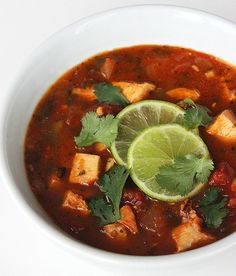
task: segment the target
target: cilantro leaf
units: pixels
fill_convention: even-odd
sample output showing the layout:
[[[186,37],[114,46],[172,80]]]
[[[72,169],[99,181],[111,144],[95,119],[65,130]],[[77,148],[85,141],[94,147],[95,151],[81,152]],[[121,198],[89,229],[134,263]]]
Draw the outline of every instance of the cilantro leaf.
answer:
[[[173,164],[166,165],[160,166],[159,172],[156,176],[156,180],[159,185],[164,189],[174,194],[184,196],[191,192],[196,184],[202,183],[206,183],[210,174],[211,170],[213,170],[213,163],[211,159],[205,158],[199,158],[193,154],[189,154],[189,155],[177,157],[174,160]]]
[[[190,109],[189,107],[185,112],[184,119],[184,126],[187,128],[191,129],[195,128],[199,126],[207,126],[211,123],[212,119],[209,115],[210,110],[207,108],[203,106],[196,104],[190,99],[188,99],[188,98],[184,100],[184,103],[190,105]]]
[[[79,135],[80,136],[75,137],[75,142],[77,146],[88,146],[93,144],[96,142],[100,142],[105,144],[108,146],[110,146],[112,142],[116,139],[117,135],[118,127],[118,119],[114,118],[114,116],[112,115],[108,115],[105,117],[97,117],[96,113],[94,112],[89,112],[81,119],[82,125],[82,129]]]
[[[206,191],[203,197],[200,199],[199,204],[199,205],[203,207],[215,202],[218,198],[220,190],[218,187],[213,187],[206,190]]]
[[[199,210],[202,214],[207,227],[212,228],[217,228],[222,224],[224,217],[228,214],[228,210],[225,206],[227,202],[227,198],[220,195],[220,190],[218,187],[214,187],[207,190],[204,195],[199,202]]]
[[[90,209],[92,212],[92,214],[100,219],[100,224],[99,224],[101,227],[107,224],[113,223],[119,219],[119,217],[116,217],[113,211],[113,208],[105,199],[101,198],[93,198],[95,199],[91,199],[88,204]]]
[[[122,193],[123,189],[124,186],[129,174],[129,171],[123,166],[115,166],[108,171],[108,173],[102,176],[99,182],[100,188],[102,192],[104,192],[109,199],[112,203],[114,208],[114,213],[119,216],[119,207]]]
[[[112,104],[118,104],[123,106],[127,106],[129,103],[125,97],[123,96],[118,87],[114,86],[111,84],[102,82],[94,85],[93,88],[99,102],[104,102]]]
[[[89,205],[90,209],[92,210],[92,214],[100,219],[100,225],[102,226],[106,224],[112,223],[120,219],[120,210],[119,210],[122,193],[124,186],[129,175],[129,171],[123,166],[118,165],[110,169],[107,174],[103,175],[99,181],[99,187],[101,191],[105,193],[105,195],[108,200],[101,198],[95,198],[90,200]]]

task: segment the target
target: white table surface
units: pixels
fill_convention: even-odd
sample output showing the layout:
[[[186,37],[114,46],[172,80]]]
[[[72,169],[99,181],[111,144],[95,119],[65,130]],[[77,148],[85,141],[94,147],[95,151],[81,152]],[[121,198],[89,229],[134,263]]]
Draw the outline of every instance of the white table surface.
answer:
[[[83,17],[103,10],[121,6],[136,4],[149,4],[153,3],[178,5],[188,7],[192,7],[211,12],[222,16],[236,22],[236,0],[165,0],[161,1],[129,0],[0,0],[0,95],[1,99],[6,93],[7,88],[23,61],[36,46],[49,36],[64,26],[69,24]],[[126,271],[120,271],[96,265],[88,260],[83,260],[81,256],[75,256],[67,252],[42,234],[28,218],[18,210],[5,188],[0,185],[0,276],[7,276],[24,275],[41,276],[54,275],[58,276],[65,275],[79,275],[84,276],[91,275],[126,275]],[[202,263],[191,268],[189,267],[176,268],[174,271],[166,270],[150,271],[147,266],[145,274],[166,275],[194,275],[220,276],[224,275],[231,276],[236,275],[236,246],[223,254],[215,256]],[[138,274],[135,271],[134,275],[145,275],[142,273]]]

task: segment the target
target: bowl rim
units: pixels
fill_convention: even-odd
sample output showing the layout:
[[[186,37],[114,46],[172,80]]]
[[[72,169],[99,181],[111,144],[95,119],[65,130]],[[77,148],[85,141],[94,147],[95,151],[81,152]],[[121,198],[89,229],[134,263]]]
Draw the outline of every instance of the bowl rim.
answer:
[[[136,266],[137,267],[143,266],[143,260],[147,265],[156,267],[161,266],[173,266],[180,265],[187,262],[192,263],[201,259],[218,254],[236,245],[236,232],[230,235],[209,245],[181,253],[161,256],[137,256],[120,254],[107,251],[90,246],[79,241],[70,236],[57,227],[56,224],[52,227],[38,214],[29,206],[17,186],[10,172],[10,168],[7,162],[7,150],[4,148],[5,142],[4,132],[7,126],[8,110],[11,105],[12,99],[14,95],[15,88],[22,79],[26,71],[28,71],[34,63],[34,61],[43,49],[45,45],[56,38],[60,34],[76,26],[78,28],[90,21],[101,18],[106,15],[129,10],[138,9],[167,9],[173,11],[179,11],[197,14],[210,18],[213,20],[233,26],[236,32],[236,24],[232,21],[202,10],[171,5],[146,4],[144,5],[132,5],[105,10],[85,17],[70,24],[51,35],[32,51],[30,55],[23,60],[22,64],[12,78],[12,83],[7,89],[5,98],[0,103],[1,108],[0,131],[0,175],[3,182],[11,197],[22,212],[24,214],[49,238],[54,241],[62,247],[67,249],[71,252],[95,260],[118,265]]]

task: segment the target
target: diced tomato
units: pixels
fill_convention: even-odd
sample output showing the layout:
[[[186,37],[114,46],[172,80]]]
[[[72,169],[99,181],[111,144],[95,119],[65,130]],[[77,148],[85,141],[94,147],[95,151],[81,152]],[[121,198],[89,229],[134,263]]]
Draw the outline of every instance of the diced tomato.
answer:
[[[231,191],[236,193],[236,178],[234,178],[231,185]]]
[[[228,196],[228,207],[232,208],[232,212],[235,207],[236,209],[236,200],[235,183],[236,181],[234,177],[235,176],[235,172],[234,171],[227,162],[220,162],[216,169],[212,174],[209,181],[209,185],[212,186],[216,186],[220,187],[224,195]]]
[[[139,207],[145,203],[146,199],[145,195],[139,190],[136,188],[125,188],[122,197],[122,201],[124,204],[128,204],[132,205],[135,210],[138,211]]]
[[[172,69],[171,71],[173,72],[171,73],[182,74],[186,72],[189,71],[190,67],[191,69],[192,63],[190,62],[191,61],[179,64],[173,68]]]
[[[215,170],[212,174],[209,181],[209,185],[212,186],[217,186],[221,188],[227,195],[230,188],[230,184],[232,183],[235,173],[234,171],[227,162],[220,162]]]
[[[210,60],[204,57],[203,57],[197,56],[199,57],[196,57],[194,61],[197,66],[199,67],[201,71],[206,72],[212,69],[213,66]]]
[[[42,157],[43,155],[44,159],[48,160],[53,158],[53,150],[52,146],[48,144],[49,145],[47,145],[43,148],[43,152]]]
[[[232,208],[236,208],[236,197],[232,198],[229,200],[228,206]]]
[[[236,212],[236,178],[234,178],[231,185],[231,192],[229,201],[228,206],[231,208],[235,209],[234,211]]]
[[[49,177],[48,182],[48,187],[51,188],[56,188],[61,186],[62,185],[62,181],[61,180],[58,176],[57,173],[53,172]]]
[[[80,126],[81,124],[80,120],[78,120],[79,116],[80,116],[81,112],[77,107],[78,106],[71,106],[68,111],[67,116],[65,123],[70,127],[75,128]]]

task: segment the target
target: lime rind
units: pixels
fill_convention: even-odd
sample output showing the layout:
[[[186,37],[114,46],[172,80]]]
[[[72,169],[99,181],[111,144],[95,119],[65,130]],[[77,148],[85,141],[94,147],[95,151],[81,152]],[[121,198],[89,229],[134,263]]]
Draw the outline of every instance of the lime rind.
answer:
[[[154,106],[158,105],[167,106],[171,107],[176,110],[177,109],[178,109],[180,113],[184,114],[184,109],[183,109],[179,106],[173,103],[168,102],[159,100],[146,100],[142,101],[129,105],[123,109],[118,113],[117,118],[122,118],[127,112],[141,107],[145,105],[154,105]]]
[[[181,155],[185,155],[191,153],[205,157],[209,156],[208,150],[204,142],[199,136],[177,124],[166,124],[163,125],[151,127],[142,131],[134,140],[131,144],[128,151],[128,167],[131,171],[131,177],[135,183],[144,193],[153,198],[170,202],[176,202],[195,195],[206,185],[202,183],[197,184],[191,192],[185,196],[177,195],[169,192],[159,187],[155,179],[155,175],[158,173],[158,169],[161,165],[171,163],[176,156]],[[167,130],[176,134],[171,136],[171,141],[168,142],[168,136],[164,131]],[[159,137],[157,141],[152,141],[152,138],[155,131],[156,133],[155,137]],[[157,135],[158,131],[163,134],[163,140],[160,141],[161,135]],[[158,142],[165,145],[158,150]],[[168,145],[164,142],[173,143]],[[172,138],[176,135],[176,139]]]

